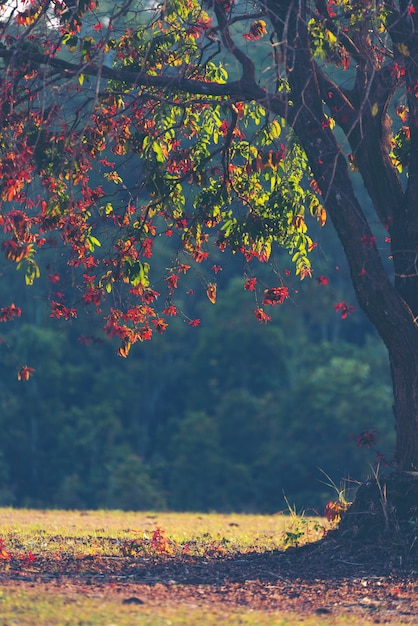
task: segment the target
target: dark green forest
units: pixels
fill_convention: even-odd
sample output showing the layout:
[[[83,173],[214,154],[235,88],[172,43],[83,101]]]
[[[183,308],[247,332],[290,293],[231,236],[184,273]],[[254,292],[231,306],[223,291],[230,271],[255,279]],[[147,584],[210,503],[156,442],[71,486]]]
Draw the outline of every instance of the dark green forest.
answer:
[[[277,512],[291,505],[320,512],[328,500],[338,498],[329,481],[353,487],[373,471],[383,471],[391,461],[394,442],[391,384],[386,349],[357,305],[345,261],[331,226],[313,223],[311,235],[318,245],[312,254],[313,276],[301,282],[287,274],[295,272],[288,253],[275,251],[275,261],[268,267],[243,265],[242,257],[219,253],[219,267],[203,263],[184,278],[175,304],[184,314],[172,319],[166,332],[134,347],[126,360],[117,355],[117,345],[105,337],[102,328],[106,310],[100,315],[83,306],[59,247],[39,254],[41,277],[26,287],[24,273],[2,255],[0,259],[0,309],[13,303],[23,311],[21,317],[0,325],[0,505],[35,507],[149,509],[212,511]],[[273,272],[289,286],[290,298],[267,311],[273,318],[266,326],[256,321],[254,293],[244,289],[245,277],[255,276],[262,287],[264,272]],[[160,290],[159,281],[176,250],[175,241],[170,248],[154,245],[152,289]],[[48,302],[58,290],[63,292],[59,300],[78,308],[79,316],[66,321],[51,318]],[[209,280],[217,283],[217,303],[213,306],[204,294]],[[29,381],[18,381],[17,371],[25,365],[35,369]],[[263,43],[253,45],[254,58],[265,59]],[[358,446],[359,437],[366,444],[371,440],[360,433],[371,433],[377,444]],[[378,247],[387,248],[384,231],[376,235]],[[124,171],[125,184],[130,185],[130,171]],[[188,322],[199,318],[197,328]],[[132,181],[136,174],[131,160]]]
[[[0,505],[77,508],[161,509],[211,511],[277,512],[286,508],[286,500],[298,508],[320,511],[330,498],[337,498],[328,480],[354,487],[380,463],[379,472],[390,462],[393,444],[392,394],[385,350],[355,302],[348,273],[329,225],[322,229],[313,257],[314,277],[291,283],[290,298],[270,311],[273,321],[263,326],[254,317],[254,293],[244,290],[243,268],[238,259],[220,257],[221,271],[202,265],[180,292],[184,317],[174,318],[164,335],[135,346],[127,360],[116,355],[116,346],[101,333],[101,316],[87,313],[67,322],[51,318],[47,301],[56,289],[51,266],[55,272],[60,263],[49,251],[41,263],[42,276],[32,287],[25,286],[23,274],[5,260],[1,261],[0,307],[13,302],[23,310],[21,318],[1,324],[0,463]],[[218,302],[213,306],[206,297],[204,285],[210,277],[218,283]],[[376,445],[358,447],[357,435],[367,431],[376,435]],[[17,370],[25,364],[36,370],[27,382],[17,381]],[[356,308],[345,318],[335,307],[340,301]],[[67,297],[80,306],[67,273]],[[188,319],[201,319],[198,327],[189,326]],[[161,265],[170,251],[161,249]],[[282,252],[281,267],[291,260]]]

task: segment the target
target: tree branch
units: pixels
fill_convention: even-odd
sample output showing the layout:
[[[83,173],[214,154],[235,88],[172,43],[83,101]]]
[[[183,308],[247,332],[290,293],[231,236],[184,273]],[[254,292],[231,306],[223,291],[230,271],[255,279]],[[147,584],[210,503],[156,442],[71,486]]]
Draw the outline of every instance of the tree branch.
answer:
[[[383,70],[375,71],[366,83],[357,82],[356,87],[350,99],[354,104],[350,117],[339,116],[338,122],[345,133],[351,147],[355,165],[359,170],[378,217],[384,226],[390,230],[393,220],[393,215],[401,208],[404,198],[404,194],[398,173],[389,155],[391,149],[392,129],[391,119],[386,112],[391,99],[398,85],[390,76],[390,72]]]
[[[214,11],[219,25],[222,41],[227,49],[238,61],[241,65],[243,70],[242,79],[247,81],[251,81],[255,82],[255,67],[253,62],[234,42],[230,33],[228,21],[225,9],[219,0],[214,0]]]
[[[100,76],[105,79],[128,84],[131,88],[140,87],[154,88],[167,92],[174,92],[179,91],[190,94],[219,98],[225,97],[237,101],[244,101],[253,100],[264,104],[271,103],[278,115],[285,115],[285,103],[284,99],[274,94],[270,94],[262,88],[252,79],[246,76],[239,80],[224,84],[191,79],[178,75],[150,75],[145,72],[138,72],[87,63],[87,64],[74,64],[58,58],[50,57],[35,51],[31,51],[26,60],[33,66],[38,67],[43,65],[54,69],[60,72],[63,79],[76,77],[83,75],[96,77]],[[0,59],[10,61],[14,54],[13,50],[0,49]]]

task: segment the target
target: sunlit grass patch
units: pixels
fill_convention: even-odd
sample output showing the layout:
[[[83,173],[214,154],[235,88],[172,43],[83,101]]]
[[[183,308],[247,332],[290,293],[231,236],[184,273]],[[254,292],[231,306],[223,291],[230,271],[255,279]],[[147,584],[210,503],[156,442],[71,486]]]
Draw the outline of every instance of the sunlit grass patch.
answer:
[[[133,513],[102,511],[41,511],[9,509],[0,509],[0,534],[9,552],[26,553],[42,556],[62,554],[76,556],[131,556],[155,553],[201,555],[207,553],[237,554],[250,551],[259,552],[284,549],[290,545],[300,545],[308,541],[320,539],[323,534],[325,521],[317,518],[299,517],[284,515],[260,515],[177,513]]]

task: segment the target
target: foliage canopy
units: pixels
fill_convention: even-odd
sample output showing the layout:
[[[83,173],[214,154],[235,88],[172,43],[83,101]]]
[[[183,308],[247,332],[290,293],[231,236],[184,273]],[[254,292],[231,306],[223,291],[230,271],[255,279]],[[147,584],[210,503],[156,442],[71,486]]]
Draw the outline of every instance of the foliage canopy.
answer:
[[[283,303],[289,294],[285,274],[275,266],[275,283],[258,287],[251,261],[269,262],[277,244],[290,252],[298,276],[304,278],[312,273],[308,254],[315,246],[308,232],[309,213],[323,226],[329,214],[344,247],[358,300],[388,347],[394,383],[398,467],[410,471],[418,468],[418,335],[416,325],[418,298],[416,259],[418,240],[418,8],[416,0],[340,0],[188,1],[168,0],[162,4],[130,0],[112,3],[83,0],[76,2],[28,0],[24,2],[0,2],[4,17],[1,26],[0,143],[3,249],[7,259],[23,268],[29,285],[39,276],[38,249],[50,246],[55,255],[50,280],[52,285],[51,316],[67,319],[77,315],[77,307],[90,307],[104,315],[106,334],[119,339],[119,354],[126,357],[133,343],[150,339],[153,332],[164,333],[168,318],[179,313],[175,297],[181,277],[197,264],[207,263],[228,248],[244,257],[246,278],[244,287],[257,293],[256,317],[263,323],[270,319],[265,307]],[[382,262],[380,245],[353,189],[352,171],[359,172],[378,219],[388,232],[383,245],[393,260],[394,281]],[[165,270],[161,289],[152,275],[153,251],[160,236],[173,240],[173,257]],[[61,273],[61,255],[66,254],[67,283],[78,288],[80,304],[70,301]],[[216,280],[201,275],[209,301],[216,301]],[[0,311],[3,321],[20,315],[20,309],[11,304]],[[19,373],[23,381],[32,374],[28,368]],[[341,302],[343,316],[351,311]]]

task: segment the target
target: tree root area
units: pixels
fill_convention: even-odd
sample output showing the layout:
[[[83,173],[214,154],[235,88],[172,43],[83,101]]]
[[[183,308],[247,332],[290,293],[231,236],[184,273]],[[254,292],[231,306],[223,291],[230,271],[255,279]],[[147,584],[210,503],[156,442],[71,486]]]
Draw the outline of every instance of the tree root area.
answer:
[[[381,558],[390,566],[398,559],[400,564],[416,563],[418,556],[418,472],[400,472],[368,480],[360,486],[353,503],[344,516],[339,526],[338,535],[341,545],[352,551],[356,549],[356,545],[360,545],[362,550],[372,545],[375,552],[381,554]]]

